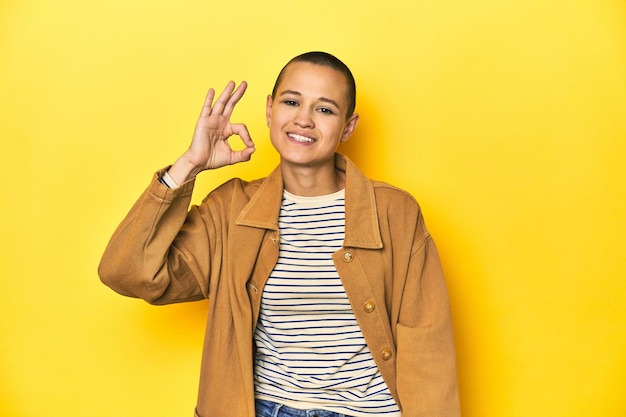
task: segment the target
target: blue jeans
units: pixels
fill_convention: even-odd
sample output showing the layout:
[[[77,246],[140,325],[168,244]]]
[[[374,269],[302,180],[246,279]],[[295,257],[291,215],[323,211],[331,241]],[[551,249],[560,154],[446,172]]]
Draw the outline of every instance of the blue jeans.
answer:
[[[256,413],[256,417],[349,417],[343,414],[330,411],[316,409],[304,410],[295,409],[290,407],[265,400],[255,400]]]

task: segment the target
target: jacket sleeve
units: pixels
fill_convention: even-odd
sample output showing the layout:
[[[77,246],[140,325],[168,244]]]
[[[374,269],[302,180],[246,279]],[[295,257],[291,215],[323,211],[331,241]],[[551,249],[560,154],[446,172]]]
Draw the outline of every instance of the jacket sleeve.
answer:
[[[197,300],[208,297],[208,286],[204,277],[208,277],[210,267],[209,262],[209,244],[215,231],[215,225],[204,220],[207,216],[201,214],[202,208],[196,207],[189,208],[194,182],[190,181],[175,189],[169,189],[158,181],[159,171],[150,184],[115,231],[106,248],[99,265],[98,272],[103,283],[122,295],[141,298],[152,304],[164,304]]]
[[[402,407],[402,417],[458,417],[460,413],[455,351],[448,295],[436,246],[433,240],[427,232],[420,214],[419,224],[424,233],[417,233],[420,237],[414,245],[410,260],[397,329],[397,380],[398,394]]]

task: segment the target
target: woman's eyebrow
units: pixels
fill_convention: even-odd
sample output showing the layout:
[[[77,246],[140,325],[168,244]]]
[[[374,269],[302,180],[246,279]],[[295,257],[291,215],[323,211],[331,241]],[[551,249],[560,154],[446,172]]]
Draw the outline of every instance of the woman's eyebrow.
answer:
[[[280,96],[289,95],[301,96],[303,95],[299,92],[294,90],[284,90],[279,94]],[[323,97],[319,97],[318,100],[323,102],[332,104],[333,105],[338,108],[340,108],[338,104],[335,100],[329,98]]]
[[[334,100],[328,98],[322,97],[320,97],[319,100],[324,102],[329,103],[336,107],[336,108],[340,108],[337,102]]]
[[[285,90],[280,93],[280,96],[287,95],[295,95],[299,96],[303,95],[299,92],[294,90]]]

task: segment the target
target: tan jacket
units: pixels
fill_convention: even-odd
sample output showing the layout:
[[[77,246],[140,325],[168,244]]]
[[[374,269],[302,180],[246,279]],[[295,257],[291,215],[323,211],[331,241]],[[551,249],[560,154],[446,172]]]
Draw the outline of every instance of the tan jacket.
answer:
[[[211,192],[199,206],[189,207],[194,181],[187,182],[177,189],[168,189],[155,178],[114,233],[101,261],[99,273],[103,282],[123,295],[141,298],[156,305],[210,298],[196,415],[203,417],[254,417],[253,356],[253,336],[264,285],[277,260],[279,238],[278,219],[283,187],[281,172],[277,167],[266,179],[249,182],[233,179]],[[460,415],[452,329],[447,292],[435,244],[426,230],[418,204],[408,193],[384,183],[369,180],[347,158],[337,154],[336,166],[346,172],[346,222],[344,247],[333,255],[333,260],[373,357],[404,417],[451,417]]]

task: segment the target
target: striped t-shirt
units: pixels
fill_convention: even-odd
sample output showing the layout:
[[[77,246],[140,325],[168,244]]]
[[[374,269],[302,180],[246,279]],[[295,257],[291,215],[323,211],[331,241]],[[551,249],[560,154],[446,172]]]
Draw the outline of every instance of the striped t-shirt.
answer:
[[[260,314],[255,334],[257,348],[255,370],[255,397],[300,409],[323,409],[357,417],[370,417],[374,415],[400,416],[400,412],[371,355],[332,260],[332,254],[343,246],[345,225],[345,195],[343,190],[334,194],[317,197],[298,197],[285,191],[279,217],[280,240],[279,259],[263,290]]]

